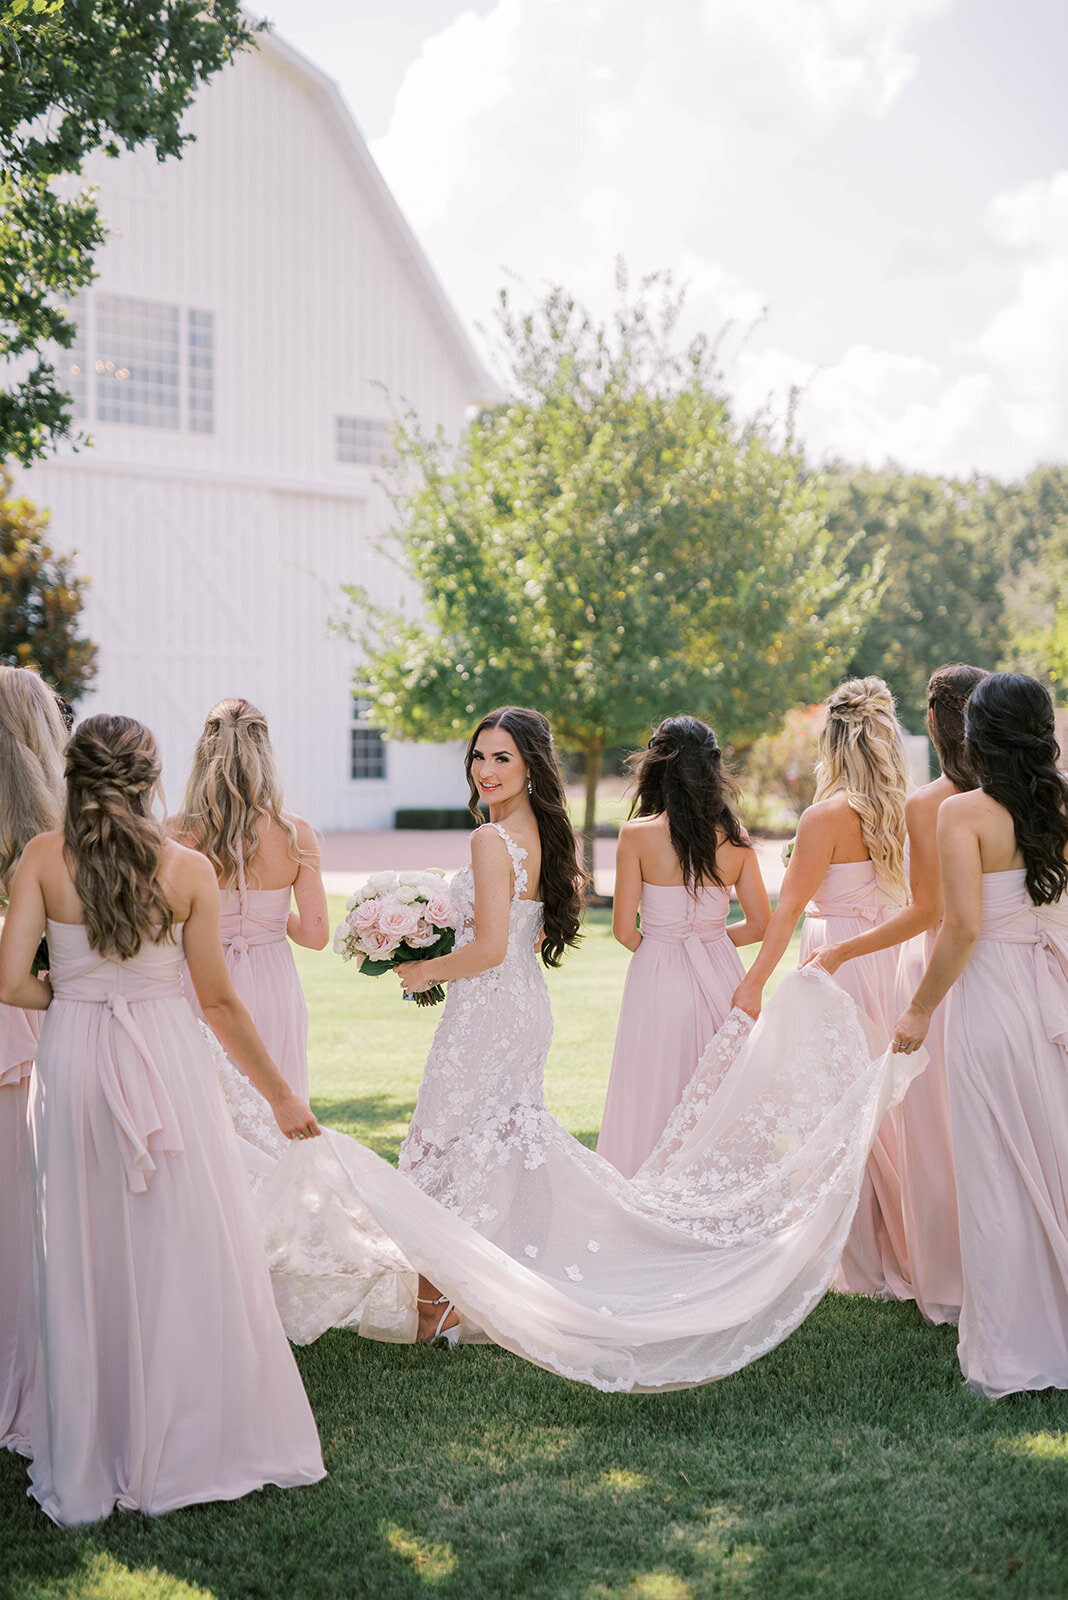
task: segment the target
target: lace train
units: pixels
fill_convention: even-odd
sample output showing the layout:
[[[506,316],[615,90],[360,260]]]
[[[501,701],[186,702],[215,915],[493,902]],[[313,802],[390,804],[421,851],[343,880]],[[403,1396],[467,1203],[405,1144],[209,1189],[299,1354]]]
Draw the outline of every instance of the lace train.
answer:
[[[731,1373],[773,1347],[796,1327],[828,1287],[852,1220],[868,1150],[885,1110],[901,1098],[926,1055],[894,1056],[846,993],[817,967],[789,975],[756,1024],[734,1011],[709,1047],[656,1149],[631,1181],[575,1140],[537,1103],[514,1102],[465,1136],[456,1128],[407,1175],[340,1133],[286,1146],[261,1100],[215,1052],[255,1190],[278,1303],[290,1338],[305,1343],[330,1326],[354,1326],[367,1336],[397,1340],[415,1338],[415,1274],[423,1271],[465,1315],[465,1337],[487,1337],[550,1370],[607,1391],[681,1388]],[[452,1209],[432,1193],[439,1180],[451,1187]]]

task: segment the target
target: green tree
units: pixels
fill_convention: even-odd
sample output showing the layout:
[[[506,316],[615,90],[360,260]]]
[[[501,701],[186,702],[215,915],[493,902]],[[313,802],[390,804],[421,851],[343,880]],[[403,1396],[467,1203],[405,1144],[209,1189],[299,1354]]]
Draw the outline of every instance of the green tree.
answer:
[[[235,0],[31,0],[0,0],[0,461],[10,456],[27,465],[71,434],[71,403],[44,351],[50,344],[69,348],[76,332],[65,305],[94,278],[93,256],[107,233],[91,193],[76,190],[86,154],[101,147],[110,155],[148,143],[160,160],[179,153],[193,135],[181,132],[181,120],[199,86],[253,39],[256,30]]]
[[[881,675],[894,691],[904,725],[917,734],[925,730],[927,679],[936,666],[958,660],[993,669],[1004,650],[1002,582],[1005,551],[989,534],[983,485],[907,474],[891,469],[874,471],[837,468],[828,477],[828,526],[846,543],[846,567],[858,573],[876,550],[885,550],[887,582],[879,603],[856,640],[849,664],[851,673]]]
[[[850,578],[840,572],[825,525],[820,487],[792,448],[776,449],[762,427],[740,427],[730,415],[706,340],[676,348],[680,300],[667,280],[649,279],[633,303],[622,300],[612,328],[599,325],[559,287],[527,314],[517,314],[506,291],[501,294],[497,324],[510,401],[482,412],[452,453],[421,438],[414,424],[400,428],[396,545],[423,598],[418,619],[355,609],[353,627],[367,654],[360,681],[368,682],[375,721],[395,735],[442,739],[468,732],[473,719],[498,703],[527,703],[547,713],[563,745],[585,756],[587,861],[591,862],[595,794],[605,749],[640,743],[658,718],[684,709],[709,719],[725,742],[748,743],[800,698],[815,698],[837,674],[878,591],[870,563]]]
[[[1032,674],[1047,682],[1062,702],[1068,692],[1068,467],[1042,466],[1017,485],[993,485],[988,496],[989,511],[1006,553],[1006,571],[1003,585],[1007,640],[1003,664]]]
[[[13,666],[34,666],[59,693],[73,703],[85,692],[95,675],[96,646],[77,632],[87,581],[73,575],[70,558],[56,554],[46,541],[49,514],[37,512],[27,499],[11,497],[12,479],[7,473],[0,475],[0,661]]]

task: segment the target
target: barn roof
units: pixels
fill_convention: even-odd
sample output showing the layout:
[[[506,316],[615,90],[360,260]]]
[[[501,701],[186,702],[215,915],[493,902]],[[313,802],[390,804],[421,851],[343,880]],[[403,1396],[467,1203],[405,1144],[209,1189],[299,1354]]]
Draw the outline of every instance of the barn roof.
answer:
[[[336,82],[276,33],[268,29],[256,36],[259,48],[302,81],[319,101],[325,118],[332,125],[360,183],[384,229],[413,278],[471,384],[472,402],[501,399],[501,388],[482,362],[416,237],[372,157],[365,140]]]

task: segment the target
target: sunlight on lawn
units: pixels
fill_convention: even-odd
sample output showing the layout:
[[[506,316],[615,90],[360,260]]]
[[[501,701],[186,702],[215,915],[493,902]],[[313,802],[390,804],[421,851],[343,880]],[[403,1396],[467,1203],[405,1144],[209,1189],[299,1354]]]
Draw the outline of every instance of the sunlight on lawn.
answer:
[[[215,1591],[192,1585],[154,1568],[131,1568],[102,1551],[95,1551],[90,1547],[77,1574],[42,1584],[31,1584],[19,1590],[20,1600],[67,1600],[76,1595],[78,1600],[216,1600]]]
[[[1037,1459],[1061,1462],[1068,1461],[1068,1435],[1061,1433],[1040,1432],[1023,1435],[1002,1441],[1000,1447],[1007,1452],[1021,1455]]]

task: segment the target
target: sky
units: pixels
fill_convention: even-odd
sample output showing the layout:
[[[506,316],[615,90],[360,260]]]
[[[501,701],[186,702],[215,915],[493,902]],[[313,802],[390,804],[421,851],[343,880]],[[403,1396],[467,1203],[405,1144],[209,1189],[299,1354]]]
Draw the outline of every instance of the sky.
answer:
[[[622,255],[632,276],[665,269],[687,290],[685,330],[721,337],[725,380],[740,414],[782,416],[792,385],[801,388],[798,429],[812,459],[899,465],[913,471],[1019,477],[1038,463],[1068,459],[1068,3],[1053,0],[456,0],[273,0],[267,14],[278,33],[336,80],[382,172],[480,350],[500,286],[518,279],[532,295],[561,282],[603,318],[615,305],[615,261]]]

